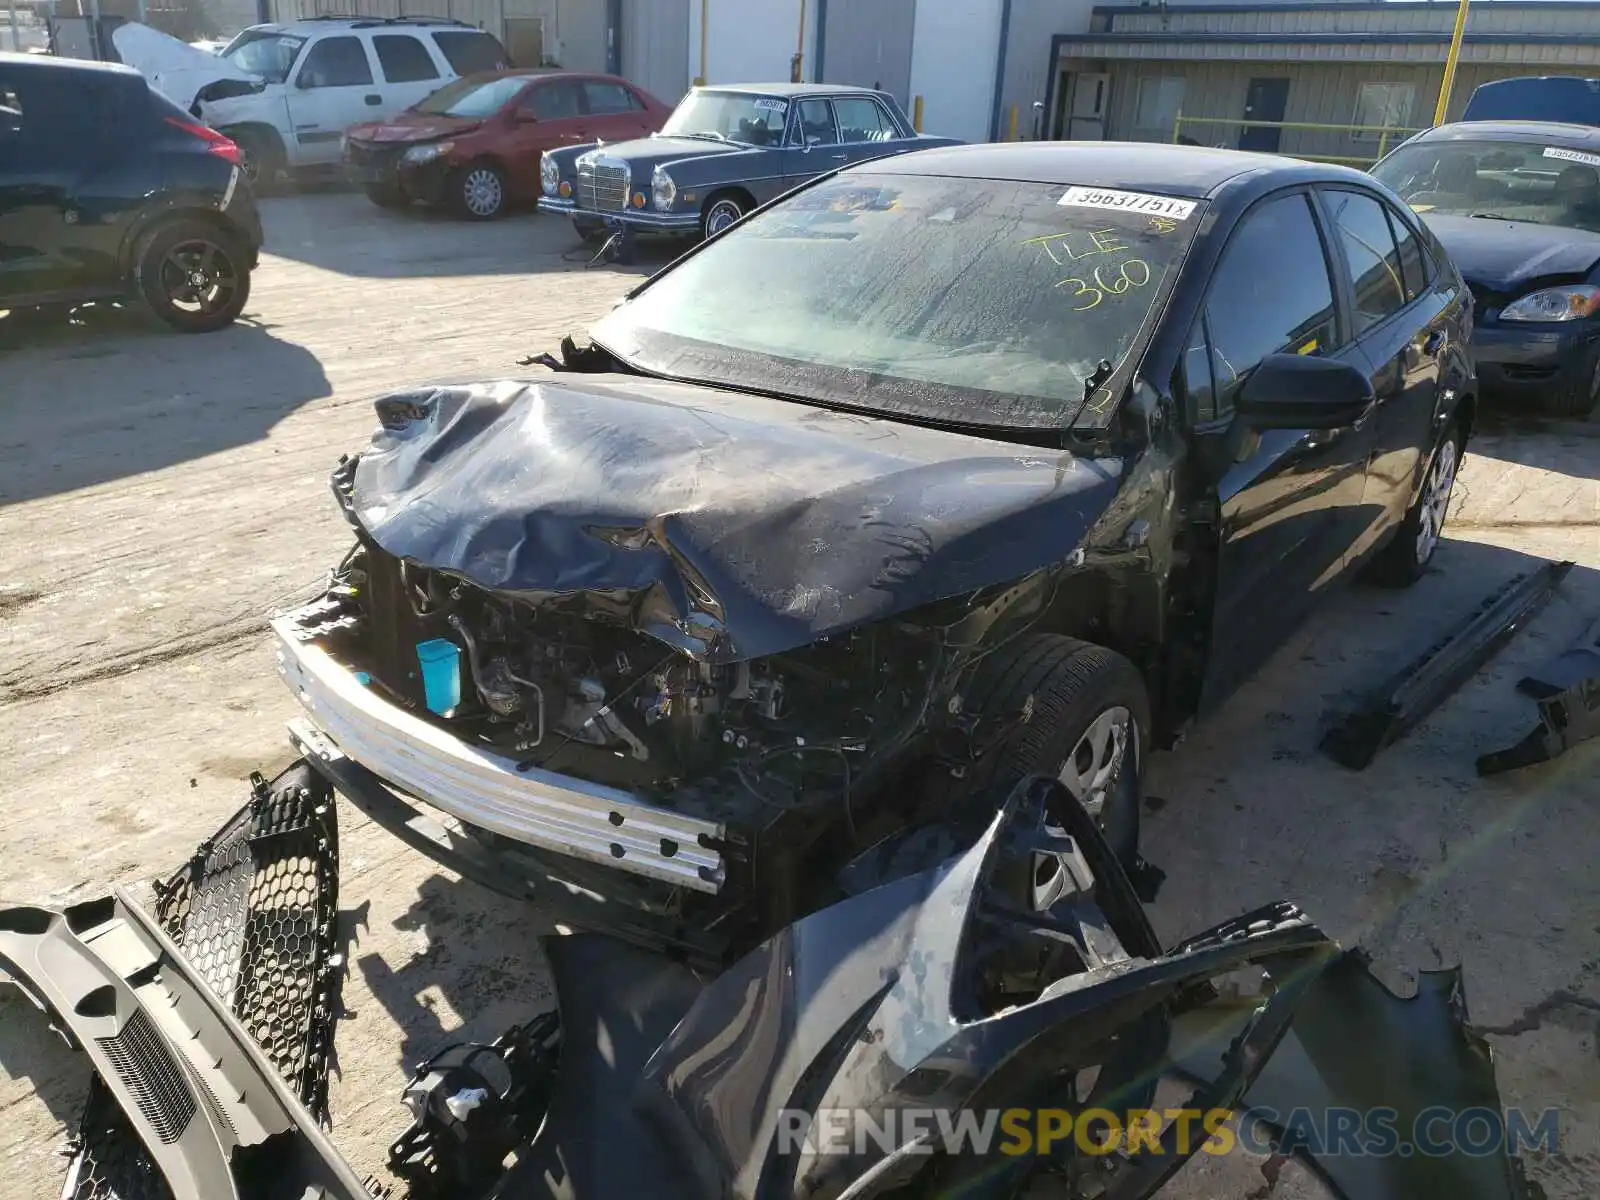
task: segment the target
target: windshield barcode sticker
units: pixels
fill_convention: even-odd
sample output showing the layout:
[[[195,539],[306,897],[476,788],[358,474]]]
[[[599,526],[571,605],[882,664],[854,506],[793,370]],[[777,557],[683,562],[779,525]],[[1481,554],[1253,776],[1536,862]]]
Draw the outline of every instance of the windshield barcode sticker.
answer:
[[[1068,189],[1058,202],[1059,206],[1105,209],[1135,212],[1181,220],[1188,219],[1195,210],[1196,202],[1157,195],[1075,186]]]
[[[1557,147],[1546,147],[1543,151],[1543,157],[1600,167],[1600,154],[1586,152]]]
[[[771,98],[759,98],[755,100],[755,107],[758,109],[764,109],[778,111],[784,111],[787,107],[787,101],[781,99]]]

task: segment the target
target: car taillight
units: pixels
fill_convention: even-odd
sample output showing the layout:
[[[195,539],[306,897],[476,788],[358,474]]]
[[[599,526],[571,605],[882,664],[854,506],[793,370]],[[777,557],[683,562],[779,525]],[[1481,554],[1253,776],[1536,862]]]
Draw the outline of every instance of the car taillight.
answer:
[[[243,166],[242,156],[238,147],[231,139],[211,128],[202,124],[187,121],[174,117],[166,117],[166,122],[208,143],[207,151],[236,166]]]

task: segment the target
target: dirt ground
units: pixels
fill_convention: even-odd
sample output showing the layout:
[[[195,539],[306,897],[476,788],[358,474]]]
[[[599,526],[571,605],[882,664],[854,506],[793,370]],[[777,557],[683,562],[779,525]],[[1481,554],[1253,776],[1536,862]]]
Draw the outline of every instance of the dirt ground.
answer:
[[[244,323],[217,335],[182,338],[113,311],[41,334],[0,319],[0,591],[0,896],[53,903],[166,874],[245,800],[249,771],[276,772],[291,759],[283,723],[298,710],[274,671],[262,626],[269,611],[313,589],[348,541],[327,489],[329,469],[370,434],[373,396],[422,383],[516,375],[516,357],[545,349],[605,311],[641,273],[565,261],[574,240],[562,223],[525,216],[482,227],[379,211],[357,196],[330,193],[265,201],[269,245]],[[1418,971],[1462,962],[1472,1021],[1491,1038],[1506,1104],[1560,1111],[1560,1152],[1529,1164],[1552,1198],[1600,1196],[1600,740],[1544,767],[1486,782],[1474,777],[1474,755],[1519,739],[1534,713],[1512,684],[1600,615],[1600,441],[1589,428],[1494,426],[1473,445],[1435,571],[1408,594],[1352,589],[1336,597],[1217,717],[1152,765],[1146,855],[1169,874],[1153,914],[1168,939],[1279,897],[1291,897],[1343,942],[1368,947],[1385,982],[1404,990]],[[486,1037],[550,1002],[539,943],[546,921],[445,874],[343,805],[341,902],[352,939],[333,1095],[333,1138],[361,1173],[374,1172],[404,1122],[397,1093],[410,1067],[455,1032]],[[1419,651],[1498,583],[1547,555],[1578,564],[1546,611],[1426,723],[1360,775],[1339,770],[1315,751],[1324,711]],[[86,1071],[14,991],[0,991],[0,1198],[58,1195],[66,1129],[75,1123]],[[1231,1168],[1255,1197],[1303,1195],[1305,1177],[1267,1162],[1194,1164],[1171,1195],[1222,1196],[1214,1177]]]

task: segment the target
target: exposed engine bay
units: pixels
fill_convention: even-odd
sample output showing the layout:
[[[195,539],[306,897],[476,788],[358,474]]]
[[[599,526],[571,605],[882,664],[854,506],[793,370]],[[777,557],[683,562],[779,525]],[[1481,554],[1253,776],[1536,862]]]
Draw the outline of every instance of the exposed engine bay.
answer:
[[[903,738],[928,703],[931,683],[948,656],[938,644],[938,632],[900,623],[853,631],[768,659],[727,663],[697,661],[630,627],[630,606],[586,595],[540,603],[494,594],[445,573],[398,562],[374,547],[358,546],[336,572],[319,621],[308,628],[393,699],[465,740],[535,766],[662,799],[685,783],[716,775],[731,776],[757,801],[786,807],[824,796],[841,796]],[[439,654],[442,668],[418,658]]]

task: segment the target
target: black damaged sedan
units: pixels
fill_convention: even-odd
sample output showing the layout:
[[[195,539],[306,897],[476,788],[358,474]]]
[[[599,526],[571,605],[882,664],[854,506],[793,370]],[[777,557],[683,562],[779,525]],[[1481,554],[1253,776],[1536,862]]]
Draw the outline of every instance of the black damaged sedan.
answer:
[[[1536,407],[1557,416],[1584,416],[1600,402],[1600,128],[1531,121],[1472,121],[1435,127],[1410,139],[1375,167],[1373,174],[1411,204],[1446,247],[1475,297],[1474,355],[1486,397]]]
[[[1133,860],[1145,755],[1228,695],[1340,580],[1362,569],[1398,586],[1417,580],[1431,561],[1475,408],[1466,288],[1437,243],[1389,190],[1346,168],[1202,148],[1065,143],[936,149],[840,171],[757,211],[664,269],[532,378],[387,396],[372,446],[334,473],[335,492],[358,540],[323,598],[276,621],[282,674],[306,710],[292,736],[344,794],[412,845],[504,892],[541,898],[578,925],[722,960],[827,898],[942,854],[983,826],[1016,778],[1039,771],[1061,778]]]

